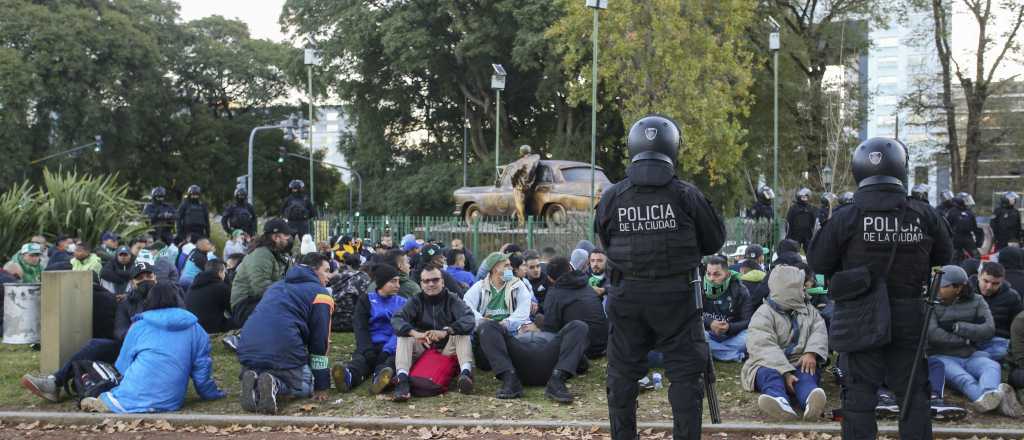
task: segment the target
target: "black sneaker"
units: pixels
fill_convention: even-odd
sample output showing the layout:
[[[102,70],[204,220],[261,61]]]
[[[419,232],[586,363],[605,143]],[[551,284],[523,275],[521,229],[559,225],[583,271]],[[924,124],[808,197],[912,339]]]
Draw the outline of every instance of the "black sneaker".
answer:
[[[352,387],[352,375],[350,370],[342,363],[338,362],[333,365],[331,371],[332,378],[336,389],[342,393],[350,391]]]
[[[396,382],[393,401],[396,402],[403,402],[407,401],[411,398],[410,383],[408,375],[404,373],[401,373],[395,377],[395,382]]]
[[[499,399],[513,399],[522,397],[523,393],[523,387],[520,381],[514,372],[505,372],[501,378],[502,384],[501,388],[497,391],[496,396]]]
[[[558,370],[555,369],[546,385],[545,392],[545,396],[549,399],[559,403],[568,404],[573,402],[573,396],[568,390],[565,384],[565,374]]]
[[[241,389],[239,397],[241,406],[246,412],[256,412],[258,397],[257,398],[256,384],[258,377],[257,373],[251,370],[247,370],[242,373],[240,381],[241,385]]]
[[[256,385],[258,398],[257,407],[259,412],[265,414],[276,414],[278,410],[276,398],[278,387],[277,382],[271,374],[264,372],[258,376]]]
[[[391,383],[391,381],[394,376],[394,370],[390,367],[384,367],[373,376],[372,382],[369,388],[369,395],[377,395],[384,391]]]
[[[458,389],[461,394],[468,395],[472,394],[474,389],[474,384],[473,375],[470,370],[462,370],[458,378],[457,383]]]
[[[938,421],[953,421],[960,420],[966,417],[967,412],[964,408],[948,403],[941,397],[933,397],[930,401],[931,415],[932,419]]]
[[[894,418],[899,416],[900,410],[898,403],[896,401],[895,397],[891,392],[880,390],[878,394],[878,403],[876,407],[876,415],[880,418]]]

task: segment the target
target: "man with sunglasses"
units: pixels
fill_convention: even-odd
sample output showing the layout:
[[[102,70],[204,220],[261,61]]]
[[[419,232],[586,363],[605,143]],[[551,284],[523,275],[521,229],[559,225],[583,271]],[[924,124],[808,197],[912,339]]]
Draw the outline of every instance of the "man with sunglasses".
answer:
[[[473,355],[470,336],[475,326],[475,317],[470,308],[454,293],[447,288],[441,267],[432,262],[426,264],[420,273],[420,284],[422,291],[412,297],[392,319],[392,324],[398,337],[395,362],[397,374],[394,401],[407,401],[410,397],[409,372],[415,360],[429,348],[434,347],[442,350],[442,354],[457,356],[461,371],[457,382],[459,391],[464,394],[471,394],[473,390]]]

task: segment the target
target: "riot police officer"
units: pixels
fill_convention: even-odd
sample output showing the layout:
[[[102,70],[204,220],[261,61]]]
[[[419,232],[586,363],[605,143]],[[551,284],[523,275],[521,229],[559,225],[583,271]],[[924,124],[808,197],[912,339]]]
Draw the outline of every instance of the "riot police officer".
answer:
[[[636,439],[637,381],[647,373],[646,354],[653,349],[664,353],[664,364],[672,384],[668,393],[673,412],[675,438],[700,438],[703,386],[702,376],[709,354],[691,290],[693,274],[703,256],[717,252],[724,243],[725,231],[723,220],[702,193],[694,185],[677,179],[675,172],[681,133],[675,122],[665,117],[653,115],[638,120],[629,131],[627,143],[631,159],[626,178],[605,190],[596,209],[595,228],[607,255],[610,280],[607,286],[609,333],[607,380],[609,415],[613,439]]]
[[[917,184],[912,188],[911,195],[912,198],[929,203],[929,186],[925,184]]]
[[[836,347],[861,347],[855,350],[841,351],[839,366],[846,374],[843,402],[842,438],[847,439],[873,439],[877,437],[875,414],[878,387],[886,383],[900,400],[909,390],[911,397],[907,421],[900,424],[900,437],[904,439],[931,439],[931,428],[927,374],[918,374],[913,384],[908,383],[912,364],[918,362],[918,372],[927,372],[925,358],[914,358],[924,322],[922,292],[929,279],[931,267],[947,264],[951,260],[952,249],[948,226],[928,204],[907,196],[908,151],[900,141],[887,138],[872,138],[859,145],[853,154],[852,169],[858,188],[852,204],[840,207],[812,241],[808,258],[811,269],[832,278],[830,292],[836,300],[830,333],[830,344]],[[876,310],[873,305],[883,304],[887,298],[891,313],[864,314],[857,311]],[[877,297],[866,292],[888,292],[878,303],[867,303],[868,299]],[[868,331],[880,327],[889,329],[891,333]],[[876,290],[866,286],[878,286],[882,281],[886,290]]]
[[[181,240],[191,237],[193,241],[202,237],[209,237],[210,232],[209,211],[206,205],[200,201],[201,189],[198,185],[190,185],[186,192],[186,198],[179,207],[177,212],[178,222],[178,239]]]
[[[148,218],[152,230],[152,234],[154,238],[168,244],[174,244],[174,231],[176,224],[176,211],[174,207],[165,201],[166,191],[164,187],[157,187],[152,189],[150,196],[152,200],[143,207],[143,214]]]
[[[953,262],[957,264],[966,259],[980,257],[980,253],[977,246],[979,228],[974,214],[967,205],[967,200],[961,194],[952,199],[952,207],[946,212],[945,217],[952,231],[952,240],[954,248],[954,257]]]
[[[1010,191],[1003,194],[1000,201],[1000,207],[994,211],[990,224],[993,234],[994,252],[1005,247],[1011,242],[1020,243],[1021,237],[1021,225],[1019,212],[1017,209],[1016,204],[1019,197],[1015,192]]]
[[[841,194],[838,199],[838,205],[843,206],[851,204],[854,202],[854,193],[848,191]]]
[[[237,188],[234,194],[234,201],[227,206],[221,218],[221,224],[225,232],[230,235],[234,230],[239,229],[247,233],[250,237],[255,236],[257,217],[253,205],[247,202],[247,191],[242,188]]]
[[[817,219],[818,225],[823,225],[830,217],[836,201],[836,195],[830,192],[824,192],[821,197],[821,206],[818,210],[817,215]]]
[[[786,218],[787,222],[787,233],[786,238],[793,240],[801,244],[802,248],[806,251],[813,234],[816,217],[816,213],[809,203],[811,192],[809,188],[801,188],[796,195],[795,204],[791,206]]]
[[[941,216],[945,217],[949,210],[953,208],[954,204],[953,200],[955,197],[953,193],[948,190],[943,190],[939,195],[940,202],[936,209]]]
[[[293,233],[293,237],[300,239],[304,235],[309,233],[309,220],[315,216],[315,211],[313,206],[308,197],[304,192],[304,182],[300,180],[296,179],[289,182],[289,194],[284,203],[282,210],[282,217],[286,219]]]
[[[762,185],[755,194],[756,200],[753,206],[748,210],[748,217],[755,220],[772,220],[774,215],[772,207],[772,200],[775,196],[774,192],[768,185]]]
[[[976,220],[976,214],[973,210],[976,205],[975,201],[972,196],[972,195],[966,192],[961,192],[956,196],[963,200],[965,207]],[[977,225],[977,221],[975,220],[972,234],[974,238],[976,248],[980,248],[984,246],[985,235],[984,231]],[[980,251],[978,255],[980,256]]]

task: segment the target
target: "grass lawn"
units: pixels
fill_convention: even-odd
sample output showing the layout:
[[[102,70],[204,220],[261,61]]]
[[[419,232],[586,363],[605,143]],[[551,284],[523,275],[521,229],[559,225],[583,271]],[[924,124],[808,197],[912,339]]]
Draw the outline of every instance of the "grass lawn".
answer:
[[[366,383],[347,394],[333,393],[327,402],[316,404],[309,400],[291,402],[283,406],[282,415],[357,416],[422,418],[446,417],[524,420],[535,419],[560,420],[607,420],[604,371],[606,363],[603,359],[592,363],[590,373],[570,380],[570,389],[578,398],[572,405],[560,405],[549,401],[543,396],[543,387],[527,388],[523,399],[509,401],[496,399],[494,395],[500,383],[488,372],[476,371],[476,395],[466,396],[454,392],[435,398],[414,399],[404,404],[392,403],[387,393],[383,396],[368,396]],[[67,401],[57,404],[42,401],[19,386],[21,374],[38,371],[39,354],[26,346],[0,345],[0,410],[76,411],[75,403]],[[219,341],[219,335],[214,335],[212,341],[216,380],[229,394],[229,398],[210,402],[200,401],[191,387],[183,413],[234,414],[243,412],[238,403],[238,376],[240,367],[233,354],[226,350]],[[718,389],[723,422],[763,421],[756,407],[757,394],[744,391],[739,384],[740,363],[717,363]],[[672,419],[665,389],[641,393],[638,418],[643,421],[664,421]],[[331,359],[347,360],[354,347],[353,334],[336,332],[332,337]],[[996,427],[1020,427],[1019,422],[1004,417],[972,414],[958,425],[969,424]],[[839,393],[831,374],[824,373],[823,386],[829,398],[828,411],[839,406]],[[963,404],[963,397],[946,396],[959,404]]]

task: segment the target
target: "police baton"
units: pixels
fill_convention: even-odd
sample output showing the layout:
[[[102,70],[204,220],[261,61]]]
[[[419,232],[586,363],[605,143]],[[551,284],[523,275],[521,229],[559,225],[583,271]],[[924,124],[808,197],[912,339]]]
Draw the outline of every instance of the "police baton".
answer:
[[[900,410],[900,418],[901,422],[905,422],[910,412],[909,408],[911,396],[914,391],[916,377],[918,373],[920,361],[924,356],[925,343],[926,343],[930,319],[933,313],[938,291],[940,287],[941,280],[944,273],[940,268],[935,268],[933,272],[932,278],[928,288],[925,305],[926,309],[918,343],[911,370],[907,387]]]
[[[708,349],[706,366],[704,374],[704,385],[712,424],[720,424],[721,422],[719,403],[715,384],[716,380],[715,369],[710,349]],[[701,333],[703,333],[703,282],[699,268],[695,268],[693,272],[692,284],[697,314],[697,324]]]

